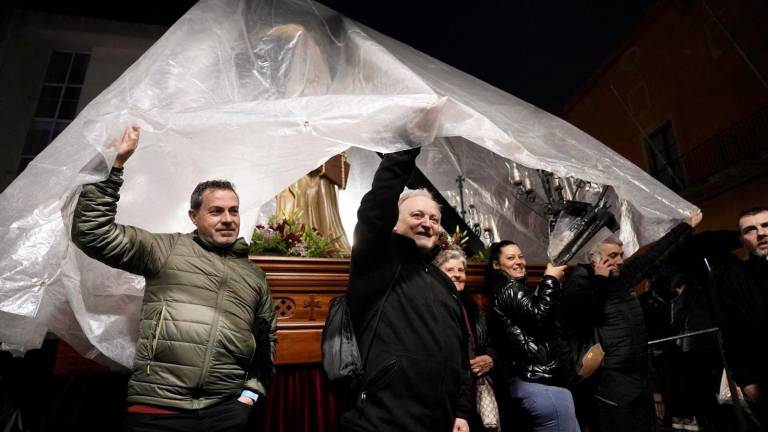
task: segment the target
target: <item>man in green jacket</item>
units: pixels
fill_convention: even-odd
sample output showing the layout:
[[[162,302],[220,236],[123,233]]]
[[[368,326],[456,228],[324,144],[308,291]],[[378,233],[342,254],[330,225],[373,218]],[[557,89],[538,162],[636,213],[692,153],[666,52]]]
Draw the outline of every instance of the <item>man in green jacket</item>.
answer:
[[[239,234],[239,200],[231,183],[221,180],[200,183],[192,194],[189,216],[198,229],[189,234],[154,234],[132,226],[116,224],[114,220],[122,181],[123,165],[138,146],[139,128],[129,126],[123,135],[113,167],[107,179],[99,183],[84,185],[73,218],[72,238],[76,245],[89,256],[110,266],[145,277],[146,283],[133,371],[128,386],[125,431],[236,431],[245,428],[254,403],[265,394],[267,384],[273,373],[273,360],[276,343],[276,325],[273,300],[263,271],[247,259],[248,246]]]

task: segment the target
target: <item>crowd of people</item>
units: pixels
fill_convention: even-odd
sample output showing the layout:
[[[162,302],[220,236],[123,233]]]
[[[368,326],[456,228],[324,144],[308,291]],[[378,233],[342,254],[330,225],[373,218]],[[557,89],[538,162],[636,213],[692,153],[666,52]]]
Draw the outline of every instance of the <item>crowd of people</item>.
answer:
[[[701,316],[713,317],[722,332],[726,363],[744,394],[748,430],[762,430],[767,405],[761,391],[765,386],[765,346],[768,269],[768,208],[754,208],[734,217],[742,243],[749,253],[747,262],[739,261],[725,249],[708,254],[693,232],[704,216],[697,211],[651,245],[626,258],[621,240],[610,236],[587,251],[585,262],[570,270],[550,263],[536,286],[527,283],[526,261],[522,246],[509,239],[492,244],[486,261],[485,290],[491,306],[483,312],[465,290],[466,258],[458,250],[439,251],[436,240],[440,227],[440,208],[425,190],[401,192],[413,172],[418,148],[385,156],[361,205],[355,234],[349,295],[360,302],[351,306],[357,335],[380,351],[375,360],[366,363],[362,382],[351,390],[355,397],[343,416],[342,426],[349,431],[406,430],[448,430],[452,422],[454,431],[481,430],[548,431],[654,431],[659,418],[650,365],[646,302],[636,288],[642,281],[653,278],[665,261],[687,249],[694,249],[708,268],[696,280],[710,283],[718,298],[701,295],[702,288],[687,288],[677,280],[673,289],[684,301],[666,312],[678,322],[685,313],[679,341],[685,352],[695,352],[697,345],[712,357],[712,346],[690,335],[703,327]],[[697,390],[688,395],[697,409],[716,397],[710,374],[689,378],[712,364],[687,355],[693,364],[680,371]],[[478,395],[479,378],[493,376],[500,423],[490,427],[479,414]],[[380,330],[371,334],[365,316],[381,310]],[[676,423],[672,427],[689,430],[720,430],[713,423],[700,425]],[[449,413],[428,406],[423,396],[438,389],[434,401]],[[359,258],[372,244],[380,258],[373,260]],[[599,351],[598,364],[585,368],[585,357]],[[413,375],[432,357],[431,372]],[[448,356],[457,356],[465,362],[458,365]],[[447,275],[452,287],[434,269]],[[388,289],[398,300],[385,296]],[[453,376],[466,368],[462,378]]]
[[[354,236],[347,301],[352,325],[364,360],[362,375],[349,386],[340,426],[346,431],[654,431],[657,417],[650,373],[648,309],[634,288],[644,279],[654,279],[666,258],[684,252],[698,238],[692,232],[703,217],[700,211],[681,222],[655,243],[626,258],[622,242],[611,236],[590,249],[584,263],[571,269],[549,263],[537,284],[529,284],[524,246],[508,239],[492,244],[487,256],[484,286],[489,305],[481,308],[466,289],[467,257],[458,249],[440,249],[441,208],[427,190],[404,190],[415,169],[419,148],[384,155],[370,190],[361,201]],[[115,222],[124,165],[139,145],[139,129],[130,126],[125,132],[108,179],[82,188],[72,225],[72,240],[90,257],[146,278],[135,364],[128,388],[125,431],[218,431],[243,430],[252,406],[266,394],[272,374],[276,339],[276,323],[272,297],[263,271],[247,259],[247,245],[239,236],[239,198],[229,181],[204,181],[193,191],[188,216],[197,229],[192,234],[156,234]],[[669,286],[671,317],[680,334],[679,376],[688,376],[698,358],[687,353],[704,351],[717,364],[716,346],[685,335],[716,325],[720,327],[728,372],[742,391],[750,426],[766,425],[768,298],[768,208],[755,208],[733,217],[750,258],[741,262],[725,251],[709,255],[705,270],[682,272]],[[706,412],[707,401],[676,408],[683,416]],[[704,395],[719,383],[698,384],[689,376],[690,385]],[[478,408],[487,398],[485,387],[492,384],[495,405]],[[702,322],[699,317],[704,309],[717,309],[713,321]],[[694,246],[695,254],[705,254],[705,248]]]

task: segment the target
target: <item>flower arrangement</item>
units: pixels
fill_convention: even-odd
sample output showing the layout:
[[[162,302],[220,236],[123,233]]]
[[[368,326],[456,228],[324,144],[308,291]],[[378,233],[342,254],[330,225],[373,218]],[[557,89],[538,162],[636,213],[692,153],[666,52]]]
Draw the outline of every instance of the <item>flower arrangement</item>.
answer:
[[[469,237],[466,231],[461,231],[457,225],[454,234],[451,234],[444,230],[440,231],[437,242],[441,249],[441,250],[454,249],[460,249],[465,252]]]
[[[273,215],[269,217],[266,225],[257,225],[253,232],[250,247],[250,253],[254,255],[275,255],[322,258],[342,256],[340,252],[334,245],[340,237],[320,233],[317,229],[309,227],[298,221],[303,213],[298,210],[290,214]]]
[[[458,226],[457,226],[453,234],[450,234],[446,231],[441,231],[438,239],[438,243],[442,250],[451,249],[459,249],[466,253],[469,240],[469,234],[465,231],[461,231]],[[470,262],[485,262],[489,251],[489,247],[486,247],[466,259]]]

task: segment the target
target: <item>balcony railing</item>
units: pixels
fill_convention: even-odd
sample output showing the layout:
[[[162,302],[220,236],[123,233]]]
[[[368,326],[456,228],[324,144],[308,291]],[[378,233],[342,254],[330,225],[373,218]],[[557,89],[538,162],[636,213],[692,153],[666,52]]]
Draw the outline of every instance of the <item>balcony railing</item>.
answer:
[[[667,165],[659,167],[653,175],[658,178],[670,168],[677,172],[682,169],[683,176],[680,180],[684,183],[684,188],[708,182],[713,176],[739,163],[755,157],[768,150],[768,107],[764,107],[751,115],[743,119],[679,156],[678,158],[668,161]],[[680,190],[682,188],[674,187],[674,189]]]

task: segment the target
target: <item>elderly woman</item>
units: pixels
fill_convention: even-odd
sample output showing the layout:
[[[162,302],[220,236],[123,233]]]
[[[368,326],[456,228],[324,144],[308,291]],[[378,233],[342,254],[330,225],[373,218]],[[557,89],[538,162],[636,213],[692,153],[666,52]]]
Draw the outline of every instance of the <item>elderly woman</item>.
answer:
[[[490,345],[485,316],[470,294],[465,290],[466,278],[466,257],[463,251],[456,249],[447,249],[439,253],[434,262],[453,282],[456,287],[466,320],[469,339],[469,353],[470,365],[473,375],[476,379],[489,373],[494,366],[496,354]],[[476,412],[472,419],[469,419],[470,431],[482,431],[483,427],[479,416]],[[473,385],[472,398],[475,407],[474,398],[475,389]]]
[[[517,412],[523,411],[529,419],[535,432],[554,431],[562,432],[579,431],[572,395],[565,387],[575,378],[567,343],[562,335],[558,318],[560,306],[561,282],[566,266],[556,267],[548,263],[544,276],[536,288],[526,285],[526,261],[522,250],[515,242],[505,240],[491,245],[486,268],[486,284],[491,293],[493,309],[489,318],[496,348],[506,373],[512,406],[507,408]]]

